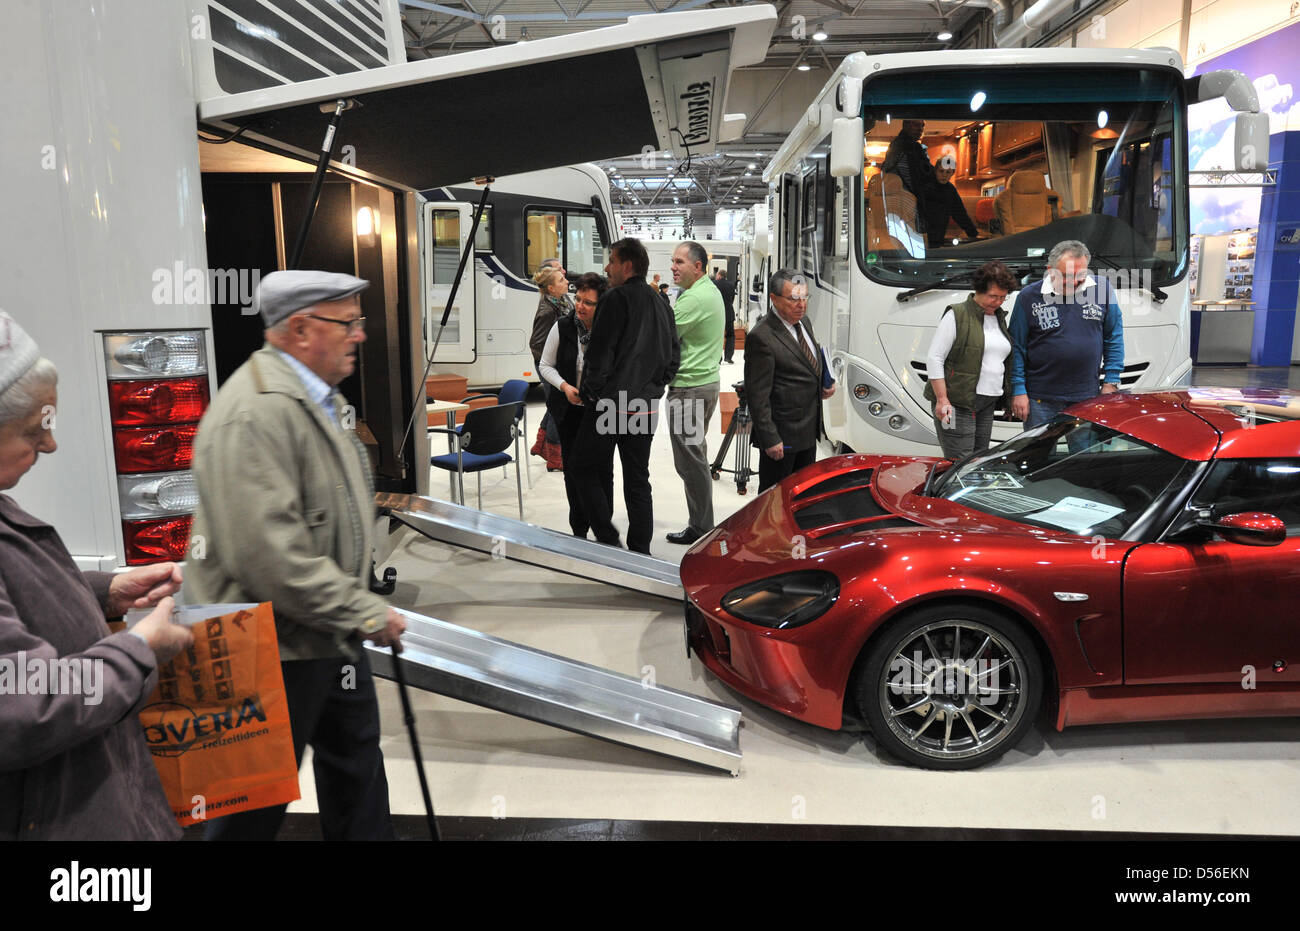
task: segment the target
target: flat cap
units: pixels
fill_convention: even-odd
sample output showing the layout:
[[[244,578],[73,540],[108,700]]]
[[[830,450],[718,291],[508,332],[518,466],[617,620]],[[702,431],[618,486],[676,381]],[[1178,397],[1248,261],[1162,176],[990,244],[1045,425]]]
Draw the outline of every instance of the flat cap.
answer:
[[[260,280],[254,299],[255,309],[261,314],[265,327],[271,327],[292,314],[319,303],[340,300],[358,293],[369,287],[370,282],[347,274],[310,270],[273,271]]]
[[[23,376],[41,357],[37,344],[9,314],[0,310],[0,395],[4,392]]]

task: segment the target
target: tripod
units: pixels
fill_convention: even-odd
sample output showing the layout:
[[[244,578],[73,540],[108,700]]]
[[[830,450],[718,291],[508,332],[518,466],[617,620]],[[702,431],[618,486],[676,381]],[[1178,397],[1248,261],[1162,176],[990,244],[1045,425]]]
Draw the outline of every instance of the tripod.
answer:
[[[733,385],[738,397],[738,403],[719,451],[710,467],[710,473],[713,480],[718,480],[721,472],[733,473],[739,495],[746,495],[748,479],[754,474],[750,467],[750,448],[751,418],[749,413],[743,381]],[[733,464],[734,468],[724,468],[722,464],[733,441],[736,441]]]

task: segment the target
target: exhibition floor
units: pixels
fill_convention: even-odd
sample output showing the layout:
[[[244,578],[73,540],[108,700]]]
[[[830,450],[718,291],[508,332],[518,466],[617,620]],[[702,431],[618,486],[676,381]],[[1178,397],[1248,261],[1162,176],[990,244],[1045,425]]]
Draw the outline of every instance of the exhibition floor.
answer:
[[[449,837],[513,838],[666,837],[899,837],[974,836],[1041,836],[1026,831],[1231,835],[1300,835],[1300,719],[1256,719],[1078,727],[1059,733],[1042,722],[1021,745],[987,768],[957,774],[922,771],[877,757],[868,734],[825,731],[793,720],[734,695],[683,651],[681,607],[671,602],[435,543],[408,532],[388,564],[399,570],[394,604],[497,636],[742,708],[742,771],[737,778],[414,690],[412,694],[434,804]],[[380,681],[384,749],[394,814],[414,817],[424,812],[395,686]],[[678,561],[685,548],[666,543],[664,534],[686,526],[686,507],[666,434],[659,430],[651,458],[656,520],[654,555]],[[533,491],[525,493],[525,518],[552,529],[566,527],[562,476],[532,459]],[[1196,370],[1195,384],[1300,385],[1300,369],[1265,370],[1216,367]],[[499,514],[515,515],[515,476],[485,473],[484,507]],[[714,505],[719,521],[753,498],[737,495],[734,482],[717,482]],[[303,798],[290,812],[314,811],[312,778],[303,775]],[[724,386],[744,372],[739,359],[723,368]],[[445,494],[446,477],[434,475],[434,492]],[[530,404],[530,424],[537,425],[542,405]],[[711,454],[721,439],[714,424],[709,439]],[[308,821],[291,818],[285,836]],[[832,826],[873,826],[866,833]]]

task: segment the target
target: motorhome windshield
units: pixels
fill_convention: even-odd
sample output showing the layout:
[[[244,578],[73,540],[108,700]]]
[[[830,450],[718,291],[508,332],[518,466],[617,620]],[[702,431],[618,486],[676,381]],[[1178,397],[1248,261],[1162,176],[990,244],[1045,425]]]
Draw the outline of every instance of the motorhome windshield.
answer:
[[[858,240],[863,268],[876,280],[908,288],[956,275],[994,258],[1038,272],[1053,244],[1070,238],[1087,243],[1102,273],[1130,272],[1145,286],[1166,284],[1183,275],[1187,254],[1187,188],[1182,77],[1173,71],[1127,67],[1060,68],[1019,66],[889,72],[864,82],[865,163]]]

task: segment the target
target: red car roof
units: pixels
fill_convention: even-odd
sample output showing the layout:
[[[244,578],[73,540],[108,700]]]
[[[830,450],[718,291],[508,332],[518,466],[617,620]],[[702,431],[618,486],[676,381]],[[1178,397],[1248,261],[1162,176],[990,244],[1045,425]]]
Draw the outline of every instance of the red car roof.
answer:
[[[1133,436],[1189,460],[1208,460],[1219,447],[1218,457],[1247,458],[1300,457],[1300,391],[1288,389],[1199,387],[1173,391],[1124,392],[1100,397],[1071,407],[1070,412]]]

